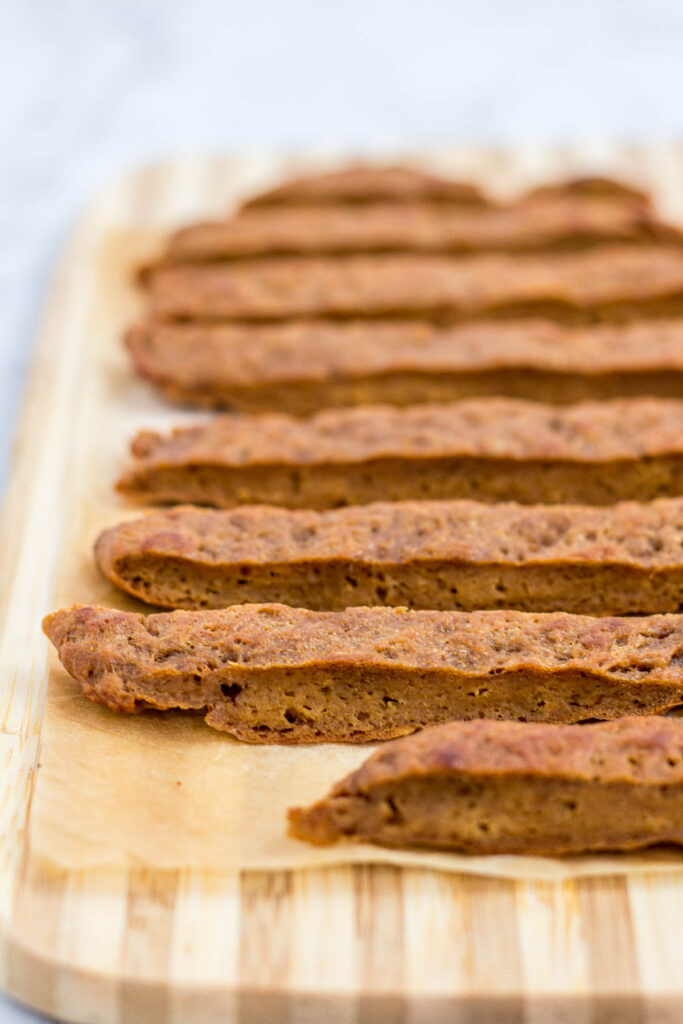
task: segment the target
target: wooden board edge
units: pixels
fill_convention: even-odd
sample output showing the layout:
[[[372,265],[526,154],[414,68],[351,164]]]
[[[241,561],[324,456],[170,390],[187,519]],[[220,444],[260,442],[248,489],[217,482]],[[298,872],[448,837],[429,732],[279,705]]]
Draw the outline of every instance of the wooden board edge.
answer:
[[[65,332],[58,331],[66,303],[73,301],[78,290],[71,279],[73,267],[84,252],[97,241],[97,203],[91,203],[74,226],[53,268],[28,367],[19,414],[15,423],[8,469],[8,482],[0,510],[0,562],[6,593],[14,579],[21,554],[20,539],[24,531],[27,513],[32,504],[33,472],[45,442],[49,425],[42,414],[49,407],[55,367],[61,357]],[[38,684],[30,691],[6,680],[0,695],[0,759],[2,763],[2,791],[0,795],[0,985],[4,985],[13,948],[12,919],[18,883],[26,864],[29,820],[33,786],[40,756],[40,737],[47,673],[40,665],[35,674]],[[8,622],[13,601],[6,599],[0,605],[0,638],[4,639],[11,627]],[[48,593],[53,588],[55,565],[47,566],[42,584]]]

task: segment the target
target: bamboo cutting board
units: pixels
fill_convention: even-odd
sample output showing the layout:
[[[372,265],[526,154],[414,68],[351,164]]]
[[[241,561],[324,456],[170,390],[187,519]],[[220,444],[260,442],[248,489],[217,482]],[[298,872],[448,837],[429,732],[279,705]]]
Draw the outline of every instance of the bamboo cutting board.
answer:
[[[186,219],[224,211],[236,199],[282,175],[325,162],[323,156],[303,162],[266,157],[178,162],[141,171],[109,188],[87,214],[62,261],[45,317],[17,439],[13,474],[1,526],[3,585],[0,610],[0,983],[11,995],[61,1019],[92,1024],[257,1024],[315,1024],[480,1022],[673,1022],[683,1017],[683,885],[680,868],[617,876],[513,880],[382,865],[350,865],[301,871],[214,871],[95,867],[76,871],[49,866],[30,850],[32,792],[39,761],[47,646],[38,632],[40,617],[53,606],[65,511],[59,497],[74,471],[71,454],[84,401],[78,372],[88,357],[92,310],[101,299],[95,257],[112,231],[160,232]],[[641,151],[600,147],[547,151],[527,149],[510,153],[445,150],[429,155],[429,163],[461,177],[476,176],[503,194],[545,178],[583,171],[616,173],[655,189],[665,213],[683,220],[683,147],[664,146]]]

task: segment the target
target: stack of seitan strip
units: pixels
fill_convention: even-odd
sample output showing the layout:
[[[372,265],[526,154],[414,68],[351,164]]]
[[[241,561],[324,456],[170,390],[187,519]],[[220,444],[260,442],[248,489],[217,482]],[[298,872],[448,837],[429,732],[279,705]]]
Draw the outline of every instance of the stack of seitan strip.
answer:
[[[503,205],[475,186],[404,168],[359,166],[286,183],[248,201],[233,218],[183,228],[140,277],[149,294],[150,317],[131,329],[126,340],[137,369],[174,402],[237,411],[165,434],[139,433],[118,490],[143,502],[185,504],[144,514],[105,531],[95,544],[98,568],[115,586],[145,602],[177,611],[143,615],[81,605],[47,617],[44,629],[86,696],[119,712],[177,709],[204,713],[208,724],[250,743],[354,742],[395,738],[312,808],[291,811],[291,834],[318,843],[351,839],[482,852],[560,853],[683,842],[683,723],[659,717],[683,702],[683,236],[658,218],[646,193],[599,176],[545,186]]]
[[[255,198],[228,220],[186,227],[173,235],[160,259],[144,269],[152,316],[131,330],[128,341],[137,368],[173,400],[215,407],[307,413],[324,407],[371,402],[414,404],[489,394],[563,402],[641,394],[679,396],[680,352],[676,327],[661,323],[659,318],[683,313],[683,238],[679,228],[661,222],[646,194],[604,178],[585,178],[537,189],[503,206],[475,187],[402,168],[357,167],[292,182]],[[622,349],[618,330],[595,321],[641,320],[655,318],[626,331]],[[529,316],[546,320],[509,323]]]

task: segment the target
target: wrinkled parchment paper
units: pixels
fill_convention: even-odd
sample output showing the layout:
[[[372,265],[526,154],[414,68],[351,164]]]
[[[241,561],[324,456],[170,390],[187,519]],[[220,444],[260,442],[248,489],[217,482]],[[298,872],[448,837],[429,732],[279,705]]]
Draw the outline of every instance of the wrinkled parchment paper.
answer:
[[[286,808],[308,803],[323,795],[335,781],[358,766],[374,747],[338,744],[301,747],[256,746],[240,743],[207,727],[202,718],[173,713],[121,716],[84,699],[51,650],[48,693],[42,735],[42,753],[33,800],[30,837],[33,854],[53,864],[74,869],[103,865],[227,869],[303,868],[350,862],[377,862],[517,878],[558,878],[588,874],[617,874],[658,869],[683,871],[683,852],[670,848],[638,854],[557,859],[525,857],[483,857],[390,851],[367,845],[341,845],[321,849],[286,837]],[[114,494],[111,486],[126,459],[128,438],[140,427],[164,428],[198,416],[169,407],[133,374],[121,342],[122,328],[136,316],[140,301],[130,283],[132,265],[149,251],[149,238],[127,233],[104,239],[97,260],[97,299],[90,321],[83,325],[83,365],[77,397],[78,429],[64,443],[73,445],[73,472],[66,500],[69,512],[54,607],[69,606],[72,602],[103,604],[144,611],[143,605],[125,597],[99,577],[92,558],[92,544],[100,528],[139,512]]]

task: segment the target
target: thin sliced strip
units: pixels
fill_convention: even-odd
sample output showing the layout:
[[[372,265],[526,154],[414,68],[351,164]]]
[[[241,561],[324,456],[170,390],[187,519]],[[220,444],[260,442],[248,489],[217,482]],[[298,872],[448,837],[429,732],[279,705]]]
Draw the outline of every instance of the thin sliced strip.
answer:
[[[422,201],[480,207],[490,206],[491,200],[479,186],[472,183],[441,177],[416,167],[356,163],[330,171],[287,180],[271,189],[259,193],[251,197],[243,204],[243,208],[284,205],[340,205],[385,201],[399,203]]]
[[[410,317],[445,323],[471,319],[546,316],[569,322],[616,321],[683,314],[683,247],[615,245],[582,252],[539,255],[490,254],[462,257],[415,254],[285,258],[212,265],[158,266],[148,277],[152,314],[161,319],[230,320],[274,320],[290,318],[365,318]]]
[[[290,810],[290,834],[321,846],[341,839],[372,842],[395,847],[428,847],[477,854],[561,854],[608,850],[628,850],[664,843],[683,844],[683,722],[675,719],[625,717],[618,721],[584,726],[486,721],[449,723],[385,745],[314,806]]]
[[[213,262],[245,258],[281,255],[375,253],[409,251],[432,253],[523,252],[538,250],[580,249],[608,243],[683,242],[681,230],[658,219],[655,214],[619,197],[567,196],[549,195],[488,209],[442,208],[431,203],[403,204],[378,203],[361,207],[269,208],[248,210],[229,218],[192,224],[172,234],[161,263]]]
[[[628,202],[647,208],[652,206],[652,196],[646,191],[637,187],[632,183],[603,175],[593,174],[587,174],[566,179],[562,178],[542,184],[531,189],[524,194],[528,197],[533,198],[562,195],[569,196],[618,197],[624,202]]]
[[[383,402],[399,405],[451,401],[492,394],[564,404],[584,400],[646,395],[675,398],[683,395],[683,319],[662,319],[619,326],[607,324],[573,327],[549,321],[478,322],[443,328],[420,321],[302,321],[273,324],[199,324],[144,322],[129,330],[126,341],[138,371],[157,385],[168,399],[188,405],[256,412],[275,410],[303,415],[325,408]]]
[[[645,500],[683,495],[683,400],[631,399],[559,407],[492,397],[451,404],[396,407],[383,405],[324,411],[304,419],[275,414],[218,416],[196,426],[180,428],[166,436],[144,431],[133,441],[134,464],[118,483],[119,490],[136,499],[155,502],[186,502],[224,507],[261,503],[303,508],[326,508],[384,500],[467,498],[487,502],[510,500],[525,504],[570,502],[599,505],[630,499]]]
[[[84,695],[117,711],[134,712],[148,708],[205,711],[207,724],[251,742],[374,741],[404,734],[421,727],[458,718],[499,717],[571,722],[583,719],[664,712],[683,700],[680,658],[683,645],[683,616],[596,619],[565,614],[535,615],[507,611],[463,613],[360,607],[339,612],[316,612],[277,605],[243,605],[220,611],[163,613],[146,617],[110,609],[79,606],[48,616],[43,625],[67,671],[82,684]]]
[[[415,166],[357,163],[332,170],[287,180],[272,188],[254,195],[243,204],[243,209],[267,206],[293,206],[344,205],[359,203],[423,201],[481,207],[496,205],[479,185],[437,175]],[[553,181],[534,188],[526,195],[533,196],[586,196],[615,197],[642,207],[651,206],[650,194],[629,183],[613,178],[594,174]]]
[[[683,607],[683,499],[662,500],[649,504],[625,503],[610,507],[487,505],[467,501],[378,503],[323,512],[256,506],[224,511],[185,506],[154,512],[116,526],[100,534],[94,550],[100,571],[117,587],[148,603],[171,608],[202,609],[252,602],[276,602],[321,610],[363,605],[387,605],[468,611],[485,608],[505,608],[536,612],[558,610],[595,615],[677,612]]]

